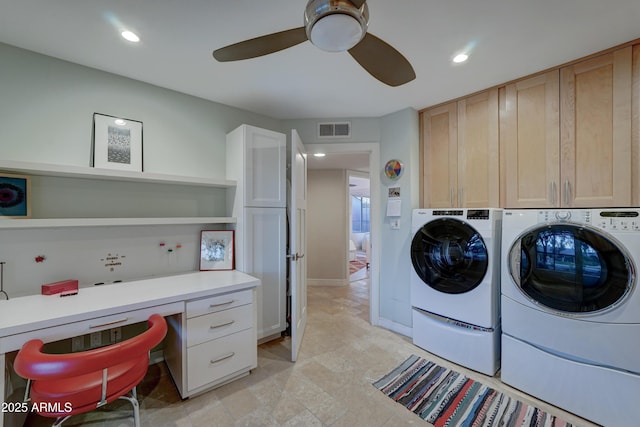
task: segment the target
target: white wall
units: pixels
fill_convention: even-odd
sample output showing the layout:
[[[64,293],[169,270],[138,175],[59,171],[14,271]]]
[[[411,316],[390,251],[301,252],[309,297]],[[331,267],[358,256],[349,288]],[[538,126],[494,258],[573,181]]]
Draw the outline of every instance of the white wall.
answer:
[[[307,210],[307,246],[308,262],[307,267],[308,284],[313,285],[343,285],[348,284],[348,274],[346,266],[347,255],[346,240],[349,231],[346,214],[347,204],[347,176],[345,170],[309,170],[307,176],[308,189]]]
[[[244,123],[280,131],[280,121],[133,80],[9,46],[0,43],[0,149],[1,159],[88,167],[91,162],[92,124],[94,111],[143,121],[144,170],[148,172],[225,179],[225,133]],[[200,230],[204,228],[224,228],[224,225],[101,227],[89,229],[0,230],[0,261],[5,261],[4,284],[11,297],[40,292],[40,284],[72,278],[78,279],[81,286],[90,286],[94,283],[133,279],[150,275],[162,275],[198,269]],[[90,217],[123,217],[226,216],[225,190],[213,188],[34,176],[32,180],[33,218]],[[105,260],[109,255],[118,256],[119,265],[111,268]],[[46,259],[42,262],[34,261],[40,254]]]
[[[95,112],[143,121],[144,170],[150,172],[212,178],[225,178],[225,134],[243,123],[251,124],[273,130],[281,130],[280,121],[130,79],[38,54],[0,43],[0,84],[2,95],[0,99],[0,141],[3,159],[83,166],[90,166],[92,125],[93,116]]]
[[[410,257],[412,209],[419,207],[419,122],[417,110],[406,109],[381,118],[381,159],[380,172],[388,160],[397,159],[403,163],[405,170],[399,179],[392,181],[383,174],[381,189],[383,225],[381,233],[384,244],[381,248],[380,291],[380,318],[390,321],[390,325],[381,320],[381,324],[409,336],[412,324],[410,294],[410,273],[412,267]],[[390,218],[385,216],[389,187],[400,187],[402,204],[399,230],[391,229]]]

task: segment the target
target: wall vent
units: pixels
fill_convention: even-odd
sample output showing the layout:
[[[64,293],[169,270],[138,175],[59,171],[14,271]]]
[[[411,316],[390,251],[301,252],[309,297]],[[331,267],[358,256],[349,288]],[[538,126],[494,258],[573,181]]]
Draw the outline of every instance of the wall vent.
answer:
[[[351,122],[333,122],[331,123],[318,123],[318,139],[337,138],[351,138]]]

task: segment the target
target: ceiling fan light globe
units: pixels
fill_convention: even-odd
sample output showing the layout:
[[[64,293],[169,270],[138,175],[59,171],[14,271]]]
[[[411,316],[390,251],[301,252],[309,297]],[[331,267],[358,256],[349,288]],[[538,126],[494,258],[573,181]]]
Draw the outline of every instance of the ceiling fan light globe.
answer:
[[[342,52],[350,49],[362,40],[365,34],[360,22],[350,15],[337,13],[328,15],[318,20],[311,29],[310,35],[310,39],[313,44],[322,50],[329,52]]]
[[[368,24],[368,7],[364,2],[359,9],[349,0],[310,0],[307,5],[304,16],[306,37],[317,47],[328,52],[340,52],[349,50],[360,42],[366,35]]]

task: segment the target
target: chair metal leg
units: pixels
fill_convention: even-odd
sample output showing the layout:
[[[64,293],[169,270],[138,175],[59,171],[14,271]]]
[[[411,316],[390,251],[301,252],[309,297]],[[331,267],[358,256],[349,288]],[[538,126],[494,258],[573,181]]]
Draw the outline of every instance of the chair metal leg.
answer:
[[[131,391],[131,397],[126,395],[118,397],[120,398],[118,399],[123,399],[128,401],[132,404],[134,413],[134,426],[136,427],[140,427],[140,426],[139,403],[137,399],[137,395],[136,388],[135,386]]]
[[[64,417],[58,417],[52,425],[52,427],[58,427],[62,426],[63,423],[71,417],[72,416],[66,416]]]

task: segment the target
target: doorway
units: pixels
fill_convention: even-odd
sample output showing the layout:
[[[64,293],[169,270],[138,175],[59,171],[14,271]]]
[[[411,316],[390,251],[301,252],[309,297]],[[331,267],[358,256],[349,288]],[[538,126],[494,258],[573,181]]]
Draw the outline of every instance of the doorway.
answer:
[[[380,174],[376,173],[380,166],[380,149],[378,143],[324,143],[320,144],[305,144],[310,157],[315,153],[322,152],[328,155],[337,154],[340,159],[348,159],[353,153],[368,156],[368,167],[370,183],[370,209],[371,215],[370,224],[369,285],[369,320],[372,325],[379,325],[379,254],[381,229]],[[345,236],[345,246],[349,247],[349,236]],[[344,169],[358,169],[349,166]]]
[[[348,170],[347,173],[349,202],[347,215],[349,227],[349,246],[348,255],[349,283],[360,280],[368,279],[369,275],[370,253],[370,243],[371,239],[370,234],[371,217],[370,190],[369,172],[353,171]]]

